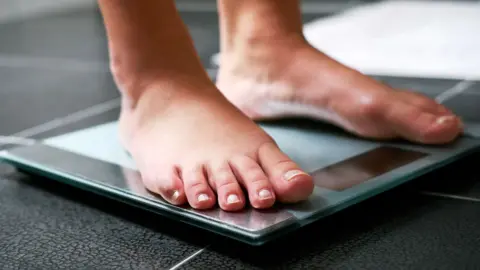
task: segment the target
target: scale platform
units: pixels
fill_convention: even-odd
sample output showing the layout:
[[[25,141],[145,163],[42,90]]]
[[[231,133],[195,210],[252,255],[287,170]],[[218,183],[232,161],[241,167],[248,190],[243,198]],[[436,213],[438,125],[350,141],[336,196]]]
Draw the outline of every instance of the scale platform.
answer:
[[[447,164],[479,148],[480,140],[465,136],[451,144],[439,147],[430,147],[400,142],[378,142],[360,139],[327,125],[315,122],[299,120],[260,124],[278,143],[281,149],[314,177],[315,189],[309,200],[298,204],[288,205],[279,204],[268,210],[257,210],[248,208],[241,212],[225,212],[218,208],[206,211],[199,211],[186,206],[173,206],[144,188],[133,161],[120,145],[117,135],[117,123],[113,122],[47,139],[34,145],[17,147],[1,152],[0,158],[26,172],[42,176],[139,207],[253,245],[261,245],[286,233],[327,216]]]

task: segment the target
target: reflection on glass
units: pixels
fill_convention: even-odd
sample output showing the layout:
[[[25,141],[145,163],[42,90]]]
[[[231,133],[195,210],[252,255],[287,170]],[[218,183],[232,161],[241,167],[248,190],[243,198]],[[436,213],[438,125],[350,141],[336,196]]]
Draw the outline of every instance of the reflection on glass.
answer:
[[[353,157],[332,165],[328,166],[313,173],[316,186],[337,191],[342,191],[386,173],[405,165],[427,156],[427,154],[414,151],[392,147],[383,146]]]
[[[138,206],[160,213],[164,213],[176,219],[202,226],[208,230],[222,231],[235,238],[240,235],[251,240],[256,241],[261,238],[269,237],[270,233],[278,232],[280,228],[308,223],[323,216],[328,215],[360,200],[359,194],[375,194],[377,188],[390,183],[391,178],[386,178],[377,182],[377,185],[367,186],[351,192],[347,189],[378,176],[384,175],[392,170],[427,156],[427,154],[401,148],[387,147],[380,147],[349,158],[314,172],[315,183],[319,187],[345,192],[334,192],[327,194],[322,194],[315,192],[307,202],[291,205],[277,205],[274,209],[264,210],[256,210],[250,207],[240,212],[226,212],[217,207],[211,210],[203,211],[192,209],[187,205],[180,207],[169,204],[159,196],[148,191],[144,186],[139,172],[111,163],[46,145],[39,144],[33,146],[18,148],[10,152],[10,158],[25,167],[37,172],[42,171],[62,182],[77,186],[116,198],[124,202],[130,202]],[[405,172],[392,176],[401,179]]]
[[[181,208],[189,211],[209,218],[219,222],[251,231],[259,231],[265,229],[293,218],[293,215],[287,211],[276,208],[265,210],[256,210],[251,207],[239,212],[227,212],[222,210],[218,207],[210,210],[196,210],[186,206]],[[140,174],[136,171],[131,170],[124,168],[123,173],[127,187],[131,193],[159,202],[166,203],[162,198],[148,191],[143,185]]]

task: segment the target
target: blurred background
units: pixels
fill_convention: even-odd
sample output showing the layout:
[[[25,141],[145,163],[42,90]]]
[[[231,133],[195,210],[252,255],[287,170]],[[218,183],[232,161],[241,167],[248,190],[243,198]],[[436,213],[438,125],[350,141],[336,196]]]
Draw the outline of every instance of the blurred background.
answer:
[[[104,26],[95,0],[0,0],[0,124],[0,135],[31,135],[46,136],[45,132],[19,133],[32,127],[72,113],[118,97],[118,92],[111,79],[108,68],[108,54]],[[215,0],[177,0],[177,6],[192,36],[201,59],[206,68],[213,68],[211,57],[218,52],[218,26]],[[306,21],[339,11],[366,1],[319,0],[321,1],[308,0],[303,2]]]
[[[0,0],[0,20],[16,19],[39,15],[53,12],[84,7],[94,6],[96,1],[92,0],[37,0],[33,1],[29,0]]]
[[[33,1],[29,0],[0,0],[0,17],[2,20],[19,18],[44,14],[53,12],[64,11],[70,9],[90,7],[97,5],[95,0],[37,0]],[[303,2],[324,3],[326,9],[340,8],[346,5],[350,5],[363,2],[373,2],[374,0],[370,1],[350,0],[307,0]],[[177,0],[180,5],[193,7],[193,6],[211,9],[214,7],[216,0]]]
[[[102,19],[95,0],[0,0],[0,124],[0,135],[14,134],[42,123],[118,98],[119,94],[109,75],[107,42]],[[455,1],[425,0],[420,3],[445,3],[441,5],[427,6],[421,4],[414,7],[402,6],[406,1],[392,1],[401,5],[390,5],[390,12],[381,6],[386,1],[368,0],[302,0],[303,20],[307,27],[306,36],[314,46],[336,58],[373,72],[366,74],[379,75],[406,74],[412,77],[434,77],[434,81],[382,78],[395,86],[419,91],[431,97],[435,97],[465,80],[467,75],[477,81],[480,76],[480,53],[477,49],[480,45],[480,40],[474,29],[480,29],[478,17],[480,8],[479,1]],[[213,58],[219,51],[218,18],[216,10],[216,0],[176,0],[177,7],[190,32],[202,62],[214,79],[217,66]],[[453,104],[453,111],[477,118],[476,102],[471,106]],[[368,6],[373,3],[374,8],[360,16],[355,8]],[[474,82],[460,84],[462,90],[479,84]],[[368,23],[368,18],[374,18],[376,23]],[[470,106],[474,109],[464,112]],[[27,132],[19,135],[33,135]],[[107,120],[115,120],[115,115]]]

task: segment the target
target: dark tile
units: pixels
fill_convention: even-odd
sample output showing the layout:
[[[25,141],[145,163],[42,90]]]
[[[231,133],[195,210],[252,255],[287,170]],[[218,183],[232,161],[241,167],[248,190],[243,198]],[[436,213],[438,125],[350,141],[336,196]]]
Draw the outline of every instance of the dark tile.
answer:
[[[15,168],[12,166],[7,164],[1,163],[0,164],[0,179],[5,176],[9,175],[15,172]]]
[[[53,14],[48,16],[32,18],[24,21],[15,21],[10,23],[0,24],[0,36],[2,41],[0,45],[0,54],[48,58],[64,58],[104,62],[108,62],[108,49],[106,36],[101,14],[96,8],[88,8]],[[198,51],[203,60],[207,59],[212,54],[218,50],[218,18],[215,12],[182,12],[182,16],[191,33]]]
[[[432,98],[436,97],[441,93],[451,88],[460,82],[459,80],[443,79],[414,78],[408,77],[400,77],[378,76],[372,76],[376,79],[395,88],[404,90],[408,90],[424,94]]]
[[[7,55],[18,55],[42,57],[65,58],[100,61],[108,58],[106,37],[101,16],[96,8],[89,8],[70,11],[47,16],[31,18],[27,20],[17,21],[8,23],[0,24],[0,53]]]
[[[209,235],[198,230],[158,216],[84,192],[37,177],[17,173],[0,179],[0,219],[2,226],[0,232],[0,258],[3,268],[14,269],[126,269],[167,269],[206,245]]]
[[[452,97],[443,102],[443,104],[461,117],[466,122],[473,122],[480,123],[480,95],[474,94],[462,93]]]
[[[101,14],[97,7],[63,12],[41,17],[37,17],[26,20],[0,24],[0,54],[12,56],[16,55],[47,58],[63,58],[103,62],[108,62],[108,51],[106,35]],[[216,11],[196,12],[183,10],[180,14],[186,25],[191,35],[198,53],[206,68],[210,66],[210,57],[219,51],[219,42],[218,15]],[[305,14],[303,20],[306,22],[329,14]]]
[[[311,225],[285,239],[260,248],[254,248],[227,241],[219,241],[184,265],[183,269],[353,269],[472,269],[480,267],[480,250],[478,246],[480,239],[480,204],[456,200],[447,200],[405,192],[394,191],[370,200],[329,218]]]
[[[440,169],[432,173],[431,176],[424,181],[418,182],[417,188],[426,192],[431,192],[462,196],[480,199],[480,172],[478,169],[480,157],[480,153],[476,153],[460,161],[453,164]]]
[[[477,82],[475,83],[467,89],[466,88],[465,93],[474,94],[480,94],[480,82]]]
[[[15,133],[21,130],[44,123],[53,119],[64,116],[113,99],[119,97],[119,93],[108,72],[95,72],[68,70],[47,70],[32,68],[10,68],[0,67],[0,80],[2,84],[0,92],[0,134],[5,135]]]

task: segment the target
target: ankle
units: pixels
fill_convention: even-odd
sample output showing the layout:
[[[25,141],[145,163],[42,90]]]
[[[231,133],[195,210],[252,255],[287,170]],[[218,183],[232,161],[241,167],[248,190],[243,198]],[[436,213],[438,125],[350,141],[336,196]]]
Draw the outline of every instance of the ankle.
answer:
[[[250,22],[245,22],[243,26],[231,33],[223,33],[221,44],[221,54],[225,59],[222,64],[225,64],[232,60],[236,61],[243,59],[253,61],[271,61],[271,59],[279,57],[278,53],[284,51],[295,49],[303,46],[307,43],[301,31],[272,30],[271,28],[258,26],[254,20]]]
[[[295,67],[296,58],[303,53],[309,46],[302,36],[297,34],[280,35],[268,37],[256,36],[252,35],[244,37],[239,37],[239,42],[235,45],[220,52],[220,64],[219,78],[234,74],[235,77],[246,77],[254,80],[258,82],[265,82],[278,81],[284,79],[292,74],[291,70]]]
[[[221,37],[221,50],[223,55],[236,55],[241,57],[246,56],[250,57],[256,54],[258,56],[268,56],[264,53],[270,48],[281,46],[284,47],[295,46],[295,44],[304,41],[303,32],[303,23],[301,17],[300,5],[299,0],[280,1],[272,0],[245,0],[241,1],[233,0],[224,0],[219,2],[220,25]]]
[[[241,1],[233,0],[224,0],[218,2],[220,19],[221,41],[222,50],[227,51],[231,48],[244,44],[251,45],[260,42],[273,40],[292,35],[301,36],[303,29],[299,0],[280,1],[272,0],[245,0]]]
[[[167,101],[170,97],[189,92],[200,94],[206,90],[212,88],[213,83],[206,72],[200,66],[197,68],[192,68],[192,65],[186,68],[181,68],[172,67],[168,68],[159,66],[150,68],[146,67],[142,68],[132,66],[128,67],[113,64],[111,69],[113,77],[121,94],[124,101],[122,105],[131,110],[135,108],[140,100],[151,94],[150,92],[155,92],[155,97],[158,102]]]

